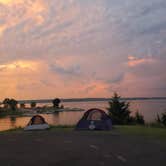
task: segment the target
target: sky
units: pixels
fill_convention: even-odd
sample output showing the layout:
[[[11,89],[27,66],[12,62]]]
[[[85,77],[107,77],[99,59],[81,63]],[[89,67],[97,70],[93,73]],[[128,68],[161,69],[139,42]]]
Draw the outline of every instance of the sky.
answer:
[[[63,98],[98,97],[111,97],[114,92],[118,92],[122,97],[147,97],[166,96],[166,16],[166,0],[151,0],[147,1],[141,0],[47,0],[0,0],[0,100],[8,97],[18,99],[42,99],[58,97]]]

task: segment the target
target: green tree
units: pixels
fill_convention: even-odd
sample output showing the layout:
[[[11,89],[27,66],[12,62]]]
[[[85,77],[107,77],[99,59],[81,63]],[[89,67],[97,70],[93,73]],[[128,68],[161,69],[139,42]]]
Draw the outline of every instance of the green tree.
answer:
[[[59,108],[59,103],[60,105],[61,101],[59,98],[55,98],[55,100],[54,98],[52,102],[53,104],[54,109],[55,108]]]
[[[114,93],[114,94],[110,101],[109,102],[109,108],[106,109],[109,111],[109,114],[112,119],[113,124],[126,124],[130,122],[130,118],[131,118],[130,116],[129,103],[125,101],[120,101],[121,97],[116,93]]]

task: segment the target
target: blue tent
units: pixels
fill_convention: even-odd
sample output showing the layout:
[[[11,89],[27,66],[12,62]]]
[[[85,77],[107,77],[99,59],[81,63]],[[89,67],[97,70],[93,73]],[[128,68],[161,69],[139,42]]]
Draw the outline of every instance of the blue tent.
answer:
[[[111,130],[112,128],[112,122],[110,117],[102,110],[96,108],[92,108],[94,109],[91,109],[85,112],[83,116],[77,124],[76,126],[76,130]]]

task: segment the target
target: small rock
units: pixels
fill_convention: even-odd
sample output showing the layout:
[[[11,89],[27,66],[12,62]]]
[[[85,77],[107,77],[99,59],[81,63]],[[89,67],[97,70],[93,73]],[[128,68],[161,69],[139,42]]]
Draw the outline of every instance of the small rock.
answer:
[[[123,156],[119,155],[116,157],[121,161],[125,163],[127,161]]]

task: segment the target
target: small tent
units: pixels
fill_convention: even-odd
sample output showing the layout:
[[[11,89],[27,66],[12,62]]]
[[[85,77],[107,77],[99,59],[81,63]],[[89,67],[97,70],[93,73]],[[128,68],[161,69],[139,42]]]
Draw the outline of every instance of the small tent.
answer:
[[[49,125],[48,125],[43,117],[39,115],[36,115],[32,117],[28,124],[24,129],[25,130],[44,130],[49,128]]]
[[[91,109],[85,112],[83,116],[77,124],[76,126],[76,130],[111,130],[112,128],[112,122],[110,117],[102,110],[96,108],[92,108],[94,109]]]

